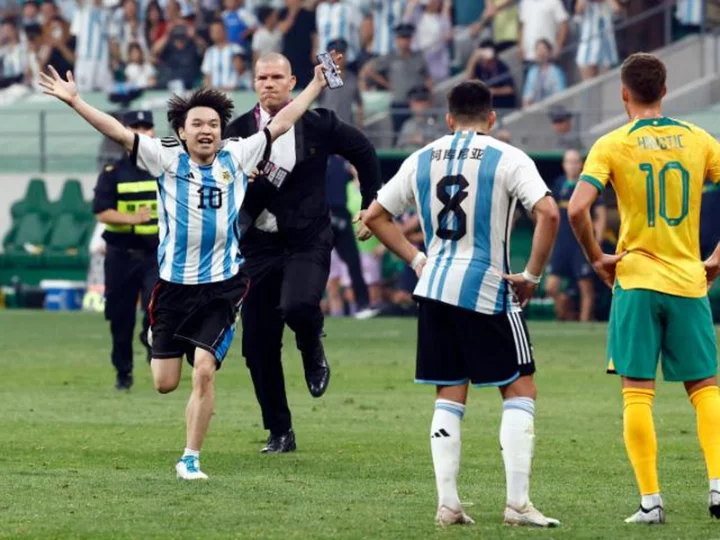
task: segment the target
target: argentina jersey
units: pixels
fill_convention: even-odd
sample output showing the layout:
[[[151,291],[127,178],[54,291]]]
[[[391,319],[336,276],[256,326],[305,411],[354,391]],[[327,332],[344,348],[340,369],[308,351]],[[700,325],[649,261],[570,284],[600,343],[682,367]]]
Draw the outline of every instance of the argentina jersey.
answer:
[[[90,5],[86,5],[76,10],[71,24],[71,34],[75,36],[77,40],[75,51],[77,58],[87,60],[107,61],[109,54],[108,38],[109,34],[110,16],[107,9]]]
[[[402,22],[407,0],[374,0],[373,5],[373,28],[374,28],[372,52],[377,56],[385,56],[394,50],[394,28]]]
[[[522,151],[488,136],[468,131],[463,131],[442,137],[413,154],[403,162],[398,172],[378,193],[377,200],[391,214],[399,216],[414,204],[420,217],[428,260],[414,292],[418,296],[486,314],[516,311],[519,307],[502,275],[510,272],[509,261],[512,216],[518,199],[530,213],[536,203],[550,193],[532,160]]]
[[[211,46],[205,53],[201,69],[202,73],[208,77],[211,85],[221,88],[233,88],[236,86],[238,77],[233,68],[233,57],[237,54],[242,54],[243,50],[237,43],[229,43],[221,48],[217,46]]]
[[[359,34],[362,23],[362,17],[359,11],[352,5],[341,3],[332,4],[324,1],[316,7],[316,24],[319,40],[318,51],[326,51],[329,43],[335,39],[342,38],[348,43],[348,49],[346,55],[348,62],[353,62],[357,57],[360,51],[360,45]]]
[[[247,189],[248,175],[270,149],[269,131],[262,131],[246,139],[231,139],[224,141],[213,163],[209,165],[196,165],[179,142],[173,138],[158,139],[136,134],[133,156],[139,166],[157,178],[158,186],[158,213],[159,235],[158,260],[161,279],[169,282],[189,285],[224,281],[236,275],[242,262],[235,224]]]

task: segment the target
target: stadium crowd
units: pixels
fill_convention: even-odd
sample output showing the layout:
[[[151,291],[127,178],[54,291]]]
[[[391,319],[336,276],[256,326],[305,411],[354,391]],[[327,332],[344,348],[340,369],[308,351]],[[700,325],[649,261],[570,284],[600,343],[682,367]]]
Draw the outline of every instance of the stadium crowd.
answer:
[[[661,45],[656,18],[641,20],[624,32],[622,23],[658,2],[619,0],[109,0],[0,0],[0,88],[20,83],[39,90],[39,72],[50,63],[61,73],[72,69],[80,91],[125,92],[140,89],[167,89],[175,93],[209,84],[227,91],[253,89],[253,61],[268,52],[280,52],[290,60],[300,88],[308,84],[317,51],[333,49],[343,53],[344,89],[322,95],[321,105],[335,111],[342,120],[362,128],[365,121],[361,91],[378,90],[390,92],[394,147],[407,151],[418,149],[447,131],[442,115],[434,107],[433,88],[456,74],[486,82],[492,91],[495,108],[502,111],[533,105],[566,88],[571,81],[591,78],[617,65],[629,52]],[[369,287],[372,306],[391,305],[390,313],[413,313],[414,274],[375,242],[360,243],[363,277]],[[329,206],[346,204],[351,210],[359,210],[359,192],[352,168],[341,162],[328,169]],[[353,313],[355,306],[348,271],[338,256],[334,257],[325,310],[331,314]],[[572,127],[572,113],[562,108],[552,108],[550,118],[558,150],[585,150]],[[676,11],[676,31],[696,31],[702,16],[701,0],[679,0]],[[421,235],[418,219],[410,213],[402,221],[407,236],[419,244]],[[514,80],[505,52],[514,48],[522,67],[523,81]],[[577,276],[568,274],[570,296],[577,295]],[[578,317],[564,307],[557,314],[562,318]],[[567,174],[557,181],[559,193],[564,182],[574,180]],[[549,293],[558,297],[557,283],[552,281]],[[497,136],[509,142],[511,134],[498,131]],[[615,207],[609,201],[610,225]],[[567,299],[559,298],[559,306],[567,306]]]

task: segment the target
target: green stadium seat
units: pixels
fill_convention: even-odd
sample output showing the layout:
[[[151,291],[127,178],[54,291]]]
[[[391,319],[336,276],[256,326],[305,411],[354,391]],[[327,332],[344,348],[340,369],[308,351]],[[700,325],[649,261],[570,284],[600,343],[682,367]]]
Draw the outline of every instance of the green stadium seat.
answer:
[[[29,183],[24,198],[12,205],[11,210],[11,214],[14,221],[17,220],[30,213],[38,213],[46,215],[50,214],[52,205],[48,199],[47,194],[46,184],[44,180],[40,178],[32,178]]]
[[[60,198],[53,204],[53,214],[57,217],[63,214],[72,214],[76,216],[80,219],[85,219],[88,214],[88,206],[83,197],[82,185],[78,179],[68,179],[63,186]]]
[[[88,263],[87,247],[90,233],[88,223],[73,213],[63,213],[54,220],[47,246],[43,254],[45,265],[49,267],[86,267]]]
[[[42,258],[40,253],[45,247],[50,226],[44,215],[40,213],[30,213],[20,218],[16,224],[6,236],[3,242],[4,251],[3,264],[9,266],[42,266]],[[25,246],[32,246],[38,249],[38,253],[30,253]]]

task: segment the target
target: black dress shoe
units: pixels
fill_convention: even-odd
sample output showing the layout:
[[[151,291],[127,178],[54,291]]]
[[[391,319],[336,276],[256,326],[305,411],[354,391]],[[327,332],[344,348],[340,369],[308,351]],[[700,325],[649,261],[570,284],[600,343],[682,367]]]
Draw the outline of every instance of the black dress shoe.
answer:
[[[316,398],[321,397],[325,392],[328,386],[330,377],[330,369],[325,354],[322,342],[318,339],[316,343],[310,348],[301,351],[305,373],[306,382],[311,395]]]
[[[116,378],[115,389],[119,391],[126,391],[130,390],[133,384],[133,378],[131,374],[129,375],[118,375]]]
[[[265,446],[261,449],[261,453],[269,453],[273,454],[291,452],[296,450],[296,444],[294,432],[291,428],[289,431],[279,434],[275,434],[271,433]]]

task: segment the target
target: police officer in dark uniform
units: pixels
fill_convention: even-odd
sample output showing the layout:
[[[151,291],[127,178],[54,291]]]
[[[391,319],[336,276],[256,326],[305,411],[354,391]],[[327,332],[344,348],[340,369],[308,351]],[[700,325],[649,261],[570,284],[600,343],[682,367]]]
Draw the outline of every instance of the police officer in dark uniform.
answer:
[[[158,277],[157,249],[158,245],[157,195],[156,180],[132,163],[127,155],[112,164],[106,166],[98,178],[93,205],[93,210],[98,220],[106,226],[103,236],[107,244],[107,249],[104,267],[105,275],[105,318],[110,321],[112,340],[111,361],[117,372],[115,389],[128,390],[132,387],[133,350],[132,346],[138,299],[140,294],[144,316],[140,340],[151,355],[146,336],[149,325],[148,302]],[[129,111],[124,118],[124,122],[133,132],[154,136],[152,112],[148,111]]]

